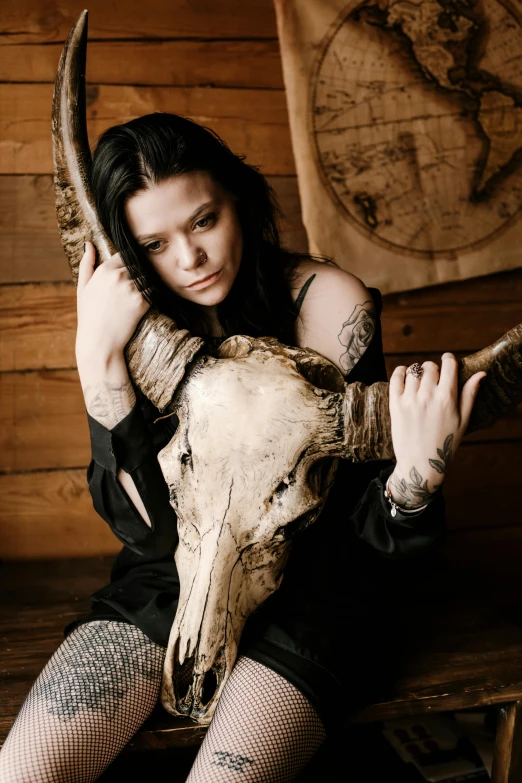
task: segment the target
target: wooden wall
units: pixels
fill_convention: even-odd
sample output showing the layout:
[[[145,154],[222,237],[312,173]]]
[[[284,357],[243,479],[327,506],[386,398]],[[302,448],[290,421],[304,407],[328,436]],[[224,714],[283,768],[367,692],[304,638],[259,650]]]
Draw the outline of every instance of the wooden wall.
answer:
[[[0,556],[6,558],[77,556],[118,551],[119,543],[93,511],[85,479],[89,450],[85,413],[74,360],[75,292],[59,242],[54,211],[51,175],[50,110],[54,76],[62,44],[82,5],[75,0],[3,0],[0,27]],[[290,137],[272,0],[223,0],[193,4],[175,0],[125,1],[111,3],[91,0],[88,66],[88,119],[91,142],[105,127],[157,109],[182,113],[216,129],[236,153],[246,153],[248,162],[261,166],[277,193],[286,216],[283,227],[285,242],[298,249],[306,249]],[[441,353],[451,349],[460,356],[486,346],[522,319],[522,271],[386,297],[383,321],[388,368],[430,358],[439,361]],[[522,411],[518,409],[492,428],[469,437],[459,451],[446,485],[450,526],[464,543],[467,537],[505,535],[508,528],[520,525],[518,485],[522,452]]]

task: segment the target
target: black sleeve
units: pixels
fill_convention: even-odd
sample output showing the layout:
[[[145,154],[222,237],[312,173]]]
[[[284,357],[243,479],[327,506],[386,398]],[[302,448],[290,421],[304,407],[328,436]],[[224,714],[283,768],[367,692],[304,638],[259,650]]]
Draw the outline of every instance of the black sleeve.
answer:
[[[156,437],[152,434],[141,406],[137,401],[134,408],[110,431],[87,413],[92,449],[92,459],[87,471],[87,479],[95,510],[109,525],[118,539],[135,552],[143,555],[162,556],[173,550],[178,542],[176,515],[169,502],[169,492],[157,459],[158,450],[169,441],[170,436],[161,440],[161,429]],[[147,511],[152,527],[144,521],[117,478],[119,467],[131,476]]]
[[[389,460],[367,463],[351,463],[350,468],[350,478],[345,487],[345,500],[350,508],[349,521],[356,536],[383,555],[398,557],[424,553],[438,545],[445,533],[445,503],[440,489],[425,510],[414,513],[402,514],[399,510],[394,518],[391,513],[391,507],[385,498],[384,491],[387,478],[393,471],[395,462]],[[377,329],[370,346],[346,378],[347,383],[360,381],[368,385],[387,379],[379,317],[382,309],[382,300],[379,290],[370,289],[377,312]]]

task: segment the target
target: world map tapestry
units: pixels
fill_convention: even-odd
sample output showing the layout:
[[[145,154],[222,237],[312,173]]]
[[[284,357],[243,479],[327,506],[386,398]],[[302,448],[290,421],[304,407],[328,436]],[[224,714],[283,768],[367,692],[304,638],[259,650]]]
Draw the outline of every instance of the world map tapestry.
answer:
[[[519,0],[368,0],[348,3],[344,0],[274,0],[303,218],[311,252],[333,257],[341,266],[384,293],[402,291],[522,266],[522,6]]]

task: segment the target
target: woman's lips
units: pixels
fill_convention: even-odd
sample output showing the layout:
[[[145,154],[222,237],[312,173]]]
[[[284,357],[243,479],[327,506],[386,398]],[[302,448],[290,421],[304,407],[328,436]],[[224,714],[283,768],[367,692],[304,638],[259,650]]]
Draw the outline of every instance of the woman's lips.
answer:
[[[221,275],[222,269],[219,270],[219,271],[207,277],[186,287],[192,290],[199,290],[207,287],[213,284],[219,277]]]

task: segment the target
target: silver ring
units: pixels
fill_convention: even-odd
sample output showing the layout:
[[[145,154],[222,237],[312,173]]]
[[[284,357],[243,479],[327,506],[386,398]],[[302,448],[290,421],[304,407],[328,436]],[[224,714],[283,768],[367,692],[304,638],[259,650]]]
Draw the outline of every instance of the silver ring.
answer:
[[[417,379],[421,379],[424,371],[420,363],[414,363],[407,368],[406,375],[411,375]]]
[[[200,255],[203,257],[203,260],[200,261],[199,265],[203,265],[208,260],[206,255],[203,251]]]

